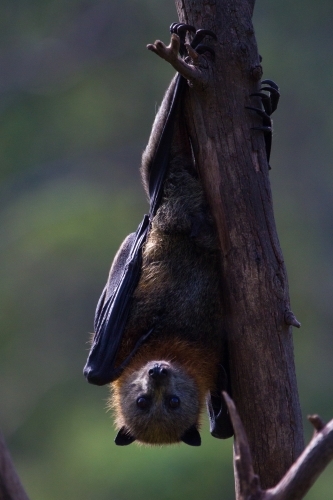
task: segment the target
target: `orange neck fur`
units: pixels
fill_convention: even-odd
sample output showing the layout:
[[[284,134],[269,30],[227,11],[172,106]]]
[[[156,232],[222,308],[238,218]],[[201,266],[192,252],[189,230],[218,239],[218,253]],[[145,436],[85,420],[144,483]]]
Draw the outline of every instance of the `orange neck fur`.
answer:
[[[156,340],[142,347],[135,356],[132,361],[118,380],[114,383],[115,387],[119,387],[126,382],[127,377],[150,361],[155,360],[162,360],[179,365],[195,380],[199,394],[199,398],[202,402],[208,391],[214,388],[218,366],[219,358],[219,353],[206,348],[191,342],[183,341],[176,338],[171,338],[163,341]]]

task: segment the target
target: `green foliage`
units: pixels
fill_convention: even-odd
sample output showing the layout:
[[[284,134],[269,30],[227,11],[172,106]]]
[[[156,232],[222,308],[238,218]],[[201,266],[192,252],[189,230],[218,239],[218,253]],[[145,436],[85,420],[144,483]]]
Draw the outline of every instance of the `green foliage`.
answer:
[[[184,445],[165,449],[115,448],[111,416],[104,412],[107,389],[88,386],[82,376],[95,307],[114,254],[125,235],[134,230],[146,208],[138,173],[139,160],[157,107],[173,71],[144,48],[158,37],[168,41],[168,25],[176,19],[174,5],[168,0],[97,1],[19,0],[5,3],[0,21],[2,75],[0,85],[0,250],[1,387],[1,425],[28,493],[33,500],[78,499],[105,499],[136,500],[158,496],[160,500],[187,498],[233,499],[232,442],[211,439],[205,422],[201,449],[193,449]],[[276,115],[271,177],[277,223],[290,281],[292,307],[303,328],[294,332],[296,360],[303,415],[318,412],[326,420],[333,418],[332,383],[332,287],[333,248],[332,227],[333,200],[332,147],[332,4],[330,0],[257,1],[254,23],[266,78],[274,78],[281,86],[282,100]],[[332,497],[331,466],[305,498],[312,500]],[[311,434],[309,424],[305,424],[308,440]]]

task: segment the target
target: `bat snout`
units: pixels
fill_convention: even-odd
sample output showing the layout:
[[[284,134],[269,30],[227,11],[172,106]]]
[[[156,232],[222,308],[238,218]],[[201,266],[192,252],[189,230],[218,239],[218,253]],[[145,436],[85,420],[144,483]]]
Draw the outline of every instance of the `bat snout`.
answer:
[[[155,363],[153,367],[148,370],[148,373],[149,377],[155,381],[161,381],[166,378],[169,374],[170,370],[170,368],[167,364],[163,363]]]

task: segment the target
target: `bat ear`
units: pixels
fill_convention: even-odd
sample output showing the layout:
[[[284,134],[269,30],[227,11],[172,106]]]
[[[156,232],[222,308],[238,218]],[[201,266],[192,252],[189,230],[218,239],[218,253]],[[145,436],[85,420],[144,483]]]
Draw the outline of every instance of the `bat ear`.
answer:
[[[115,439],[115,444],[120,446],[124,446],[128,445],[132,443],[137,439],[130,434],[128,429],[124,426],[119,430],[119,431]]]
[[[200,446],[201,444],[201,437],[199,432],[196,426],[194,425],[193,425],[182,435],[180,439],[186,444],[190,445],[191,446]]]

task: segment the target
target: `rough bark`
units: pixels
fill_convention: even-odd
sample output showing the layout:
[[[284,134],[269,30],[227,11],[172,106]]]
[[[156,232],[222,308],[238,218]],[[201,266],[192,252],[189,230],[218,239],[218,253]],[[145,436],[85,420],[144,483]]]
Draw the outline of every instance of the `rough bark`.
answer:
[[[216,53],[215,62],[209,63],[211,80],[203,93],[194,88],[190,92],[191,133],[195,153],[209,202],[217,224],[222,252],[222,276],[225,292],[225,329],[229,337],[232,394],[245,428],[249,440],[255,473],[259,475],[264,489],[276,485],[303,450],[303,434],[294,364],[290,306],[287,275],[275,225],[263,133],[250,128],[261,125],[261,118],[244,107],[250,105],[261,106],[260,100],[249,95],[259,90],[262,72],[251,18],[255,0],[175,0],[180,22],[215,31],[218,39],[213,45]]]
[[[16,471],[14,466],[9,452],[7,448],[1,433],[0,434],[0,500],[29,500],[24,490]]]

